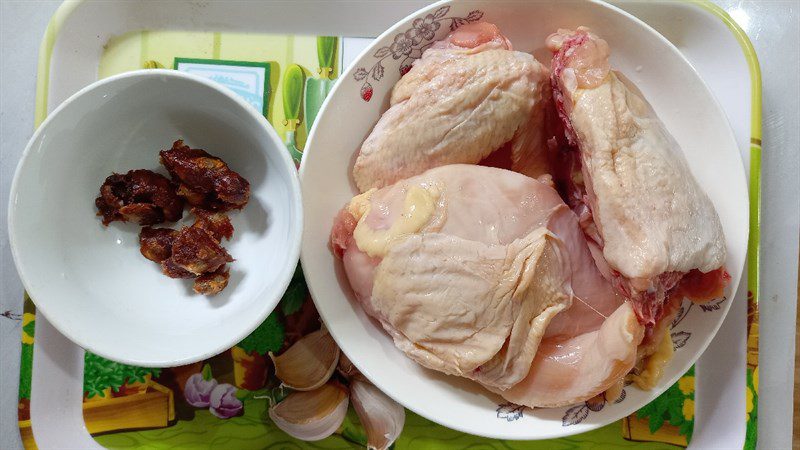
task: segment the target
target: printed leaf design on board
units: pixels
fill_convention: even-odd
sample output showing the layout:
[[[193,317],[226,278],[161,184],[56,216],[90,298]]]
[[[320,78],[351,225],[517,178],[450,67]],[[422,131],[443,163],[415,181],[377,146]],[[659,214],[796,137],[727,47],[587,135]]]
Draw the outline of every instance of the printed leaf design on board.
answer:
[[[562,419],[562,426],[569,426],[578,424],[585,420],[589,412],[589,408],[585,402],[583,404],[571,407],[566,412]]]
[[[690,443],[694,425],[694,367],[691,367],[679,381],[671,386],[662,394],[636,412],[636,417],[648,420],[648,426],[651,434],[658,432],[666,422],[678,429],[678,433],[685,436]]]
[[[673,346],[675,350],[684,347],[687,342],[691,336],[691,332],[681,331],[682,332],[671,333],[671,337],[673,342]]]
[[[308,291],[305,283],[292,283],[287,290],[282,299],[280,304],[281,306],[281,310],[285,316],[291,315],[300,310],[308,294]]]
[[[35,321],[30,321],[30,322],[23,326],[22,328],[23,332],[29,336],[33,337],[34,336],[35,328]]]
[[[724,296],[719,299],[703,304],[699,304],[700,308],[705,312],[715,311],[720,309],[722,304],[728,299]]]
[[[682,435],[687,436],[687,440],[690,440],[690,437],[693,431],[693,427],[694,425],[693,421],[683,421],[678,428],[678,433]]]
[[[308,295],[308,289],[303,274],[301,266],[298,264],[294,275],[287,290],[280,301],[280,306],[284,316],[288,316],[300,310],[304,302]]]
[[[83,392],[88,398],[92,398],[96,396],[105,397],[105,390],[110,389],[114,392],[118,392],[124,384],[129,383],[144,382],[147,374],[156,379],[160,374],[162,369],[154,368],[147,368],[128,365],[111,361],[87,351],[84,356],[84,369]]]
[[[287,121],[297,121],[296,123],[302,121],[301,112],[302,114],[302,99],[306,76],[302,68],[296,64],[292,64],[286,70],[283,77],[283,102],[284,114]]]
[[[504,419],[509,422],[515,421],[523,417],[524,406],[518,405],[511,403],[505,403],[498,406],[496,410],[497,414],[497,418]]]
[[[20,378],[19,383],[19,399],[30,399],[32,374],[33,344],[22,344],[21,349]]]
[[[284,325],[280,320],[274,310],[253,332],[236,345],[247,353],[255,352],[264,355],[271,351],[274,352],[279,351],[283,344],[285,332]]]
[[[745,448],[756,448],[759,399],[758,388],[758,367],[753,368],[748,367],[746,371],[746,383],[747,387],[746,396],[746,414],[747,422],[745,442]]]
[[[333,74],[333,69],[334,67],[338,44],[338,38],[331,36],[317,36],[317,50],[318,62],[320,66],[320,72],[324,71],[329,76]],[[329,69],[326,72],[325,69]]]

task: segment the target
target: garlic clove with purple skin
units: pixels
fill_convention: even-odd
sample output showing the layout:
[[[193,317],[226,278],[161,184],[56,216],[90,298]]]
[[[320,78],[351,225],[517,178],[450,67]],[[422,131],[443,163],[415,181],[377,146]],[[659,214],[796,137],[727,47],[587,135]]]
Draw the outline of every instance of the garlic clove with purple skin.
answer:
[[[310,391],[300,391],[289,394],[285,399],[269,408],[268,414],[272,421],[282,430],[291,436],[304,441],[315,441],[323,439],[331,435],[341,426],[347,413],[349,401],[348,390],[337,382],[329,382],[318,388]]]
[[[367,434],[367,447],[371,449],[384,450],[393,444],[403,430],[405,419],[405,409],[360,375],[356,375],[350,380],[351,402]]]
[[[326,329],[322,328],[305,336],[295,343],[282,354],[278,356],[270,355],[275,367],[275,374],[286,387],[299,391],[308,391],[318,388],[326,383],[331,377],[338,363],[340,351],[335,342]]]

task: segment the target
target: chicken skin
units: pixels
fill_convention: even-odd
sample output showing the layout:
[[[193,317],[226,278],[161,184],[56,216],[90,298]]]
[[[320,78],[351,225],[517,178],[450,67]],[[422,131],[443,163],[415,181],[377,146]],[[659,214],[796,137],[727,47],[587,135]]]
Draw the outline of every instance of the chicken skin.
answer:
[[[445,39],[432,45],[394,87],[389,107],[362,145],[353,169],[353,178],[361,192],[386,186],[434,167],[457,163],[475,164],[511,140],[513,161],[522,163],[532,160],[526,155],[544,152],[543,126],[545,101],[549,94],[547,69],[529,54],[512,50],[510,44],[493,24],[475,23],[460,27]]]
[[[681,149],[637,88],[621,74],[611,70],[608,60],[610,53],[608,44],[585,27],[574,31],[560,30],[548,38],[547,45],[555,53],[551,64],[553,96],[569,142],[577,153],[574,169],[579,171],[584,185],[578,187],[578,208],[583,208],[585,231],[598,250],[598,265],[609,266],[607,272],[619,290],[634,301],[634,306],[642,322],[652,325],[663,316],[665,302],[687,273],[693,272],[692,284],[698,285],[697,278],[706,273],[707,282],[719,284],[696,292],[720,292],[725,283],[724,268],[726,249],[721,223],[713,204],[692,175]],[[692,297],[692,292],[684,291],[685,295]]]
[[[571,370],[555,353],[565,345],[591,352],[599,348],[615,347],[619,360],[615,370],[608,370],[604,360],[587,358],[577,373],[586,375],[587,384],[574,387],[565,403],[593,396],[621,379],[620,370],[631,369],[642,333],[635,319],[629,339],[623,342],[610,331],[600,331],[625,303],[595,267],[577,220],[553,188],[532,178],[506,170],[473,165],[447,165],[378,190],[372,190],[353,199],[337,217],[331,236],[332,247],[342,258],[349,281],[368,314],[377,319],[403,352],[425,367],[474,380],[502,394],[527,378],[537,358],[557,370]],[[542,406],[535,397],[521,403],[530,406]]]

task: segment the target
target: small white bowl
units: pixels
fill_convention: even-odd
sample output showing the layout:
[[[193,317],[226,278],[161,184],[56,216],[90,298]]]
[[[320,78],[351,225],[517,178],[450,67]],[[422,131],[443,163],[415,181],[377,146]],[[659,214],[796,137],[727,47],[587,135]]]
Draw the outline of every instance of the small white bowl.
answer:
[[[407,40],[417,40],[414,50],[448,34],[451,25],[479,18],[497,24],[517,50],[531,52],[548,66],[551,56],[544,48],[545,37],[559,29],[587,25],[610,43],[613,64],[638,85],[682,147],[695,177],[711,198],[721,218],[728,245],[727,268],[733,280],[725,293],[731,298],[739,283],[745,258],[748,230],[748,200],[742,160],[724,113],[693,67],[669,41],[638,19],[613,6],[597,1],[584,2],[491,0],[442,1],[422,9],[397,23],[365,50],[343,74],[320,111],[307,144],[301,170],[306,221],[301,258],[306,279],[318,309],[333,337],[359,370],[380,389],[406,407],[435,422],[468,433],[501,439],[544,439],[582,433],[608,424],[636,411],[672,385],[695,362],[712,339],[728,311],[731,301],[687,308],[672,331],[677,350],[656,387],[648,392],[627,386],[624,402],[532,410],[517,408],[465,379],[445,376],[415,364],[394,346],[391,339],[378,324],[367,317],[355,299],[339,263],[326,245],[335,214],[357,192],[350,178],[354,154],[388,105],[391,89],[418,51],[407,58],[401,53]],[[428,37],[413,28],[429,28],[438,24],[435,35]]]
[[[55,109],[33,135],[16,170],[9,201],[9,231],[12,254],[24,286],[40,312],[65,336],[88,350],[112,360],[143,366],[177,366],[208,358],[231,347],[255,329],[276,306],[296,269],[302,232],[301,194],[295,167],[281,141],[264,117],[230,90],[203,78],[170,70],[143,70],[110,77],[84,88]],[[161,273],[160,266],[139,254],[138,224],[116,222],[103,226],[93,203],[105,178],[113,172],[124,173],[132,169],[148,169],[167,174],[159,162],[159,150],[169,148],[178,137],[191,146],[220,157],[251,183],[251,198],[245,209],[229,213],[235,229],[233,239],[222,244],[234,258],[229,285],[219,295],[207,297],[193,293],[191,280],[170,279]],[[191,224],[193,218],[186,208],[183,223]],[[156,226],[180,226],[167,223]]]

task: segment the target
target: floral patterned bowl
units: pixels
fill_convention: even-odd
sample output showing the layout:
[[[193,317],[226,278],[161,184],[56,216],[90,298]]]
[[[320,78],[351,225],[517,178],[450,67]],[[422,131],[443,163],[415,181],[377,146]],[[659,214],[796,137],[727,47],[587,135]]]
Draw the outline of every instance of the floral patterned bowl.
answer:
[[[488,1],[443,1],[408,16],[379,37],[346,70],[321,109],[306,148],[300,174],[306,220],[301,255],[304,272],[319,311],[335,340],[361,372],[383,391],[413,411],[442,425],[469,433],[503,439],[546,439],[588,431],[616,421],[642,407],[668,388],[697,360],[720,326],[731,304],[728,300],[740,282],[746,251],[748,217],[747,192],[742,163],[733,135],[722,110],[694,69],[674,46],[643,22],[612,6],[599,2],[528,2]],[[683,148],[692,171],[714,203],[721,218],[728,244],[727,268],[733,279],[726,297],[702,306],[685,304],[673,324],[671,334],[676,351],[660,382],[649,392],[628,385],[620,397],[611,400],[600,396],[584,403],[561,408],[531,410],[508,403],[471,382],[426,370],[402,355],[378,324],[367,317],[354,299],[342,268],[327,246],[331,225],[338,210],[357,192],[350,175],[355,153],[382,113],[387,109],[391,88],[430,44],[461,25],[480,20],[496,23],[518,50],[531,52],[547,65],[550,57],[543,47],[546,36],[557,29],[587,25],[605,38],[612,48],[612,63],[639,86]]]

